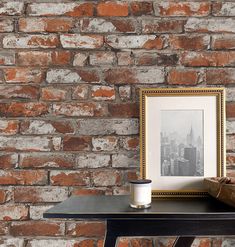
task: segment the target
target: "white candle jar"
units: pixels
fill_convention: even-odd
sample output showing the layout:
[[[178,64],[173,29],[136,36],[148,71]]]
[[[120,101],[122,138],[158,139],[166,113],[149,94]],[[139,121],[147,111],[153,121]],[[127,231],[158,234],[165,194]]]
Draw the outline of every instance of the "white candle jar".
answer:
[[[130,183],[130,194],[131,192],[130,199],[130,206],[134,208],[147,208],[151,206],[151,183],[152,181],[148,179],[143,179],[141,180],[131,180]]]

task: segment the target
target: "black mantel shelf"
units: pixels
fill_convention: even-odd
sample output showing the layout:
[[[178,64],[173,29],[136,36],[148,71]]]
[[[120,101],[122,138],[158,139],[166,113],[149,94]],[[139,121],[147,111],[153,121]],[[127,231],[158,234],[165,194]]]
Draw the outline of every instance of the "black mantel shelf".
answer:
[[[107,220],[107,230],[106,234],[105,247],[114,247],[117,236],[180,236],[173,246],[180,246],[185,247],[190,246],[195,236],[218,235],[235,235],[235,208],[230,207],[211,198],[203,198],[159,199],[153,199],[151,208],[142,210],[134,209],[129,206],[129,196],[72,196],[63,202],[48,210],[42,215],[46,218],[64,218],[69,219],[73,218],[82,219],[103,219]]]

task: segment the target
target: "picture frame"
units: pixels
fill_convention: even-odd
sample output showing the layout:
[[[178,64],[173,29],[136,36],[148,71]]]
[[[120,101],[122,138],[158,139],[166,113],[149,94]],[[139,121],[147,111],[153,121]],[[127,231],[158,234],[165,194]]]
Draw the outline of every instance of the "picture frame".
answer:
[[[152,197],[204,197],[208,195],[203,183],[205,177],[219,177],[224,176],[225,172],[225,92],[224,88],[142,88],[140,91],[140,173],[142,179],[152,179]]]

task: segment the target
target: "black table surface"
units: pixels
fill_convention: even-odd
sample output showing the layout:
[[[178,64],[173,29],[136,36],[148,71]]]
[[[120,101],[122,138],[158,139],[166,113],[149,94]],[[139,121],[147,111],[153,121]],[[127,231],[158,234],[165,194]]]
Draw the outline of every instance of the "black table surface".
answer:
[[[43,214],[44,218],[64,218],[68,219],[71,218],[104,219],[132,219],[137,218],[141,219],[145,218],[164,219],[171,219],[173,218],[178,219],[182,218],[187,219],[211,219],[235,219],[235,208],[226,205],[210,197],[206,198],[193,198],[165,199],[153,198],[151,208],[145,209],[134,209],[129,206],[129,196],[72,196],[63,202],[58,204],[52,208],[48,210]]]

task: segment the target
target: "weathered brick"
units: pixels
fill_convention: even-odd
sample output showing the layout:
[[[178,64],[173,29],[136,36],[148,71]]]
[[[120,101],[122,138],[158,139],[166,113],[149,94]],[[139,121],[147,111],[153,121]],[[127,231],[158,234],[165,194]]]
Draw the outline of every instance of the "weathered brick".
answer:
[[[70,236],[83,237],[104,237],[105,233],[105,228],[106,226],[104,222],[100,222],[94,221],[96,222],[80,222],[72,223],[68,222],[67,224],[66,231],[66,235]]]
[[[28,35],[18,35],[10,34],[3,37],[3,47],[6,48],[55,48],[59,46],[59,40],[57,36],[55,35]]]
[[[227,34],[229,35],[216,35],[212,36],[212,43],[211,45],[212,49],[219,50],[224,50],[235,49],[235,35],[231,35]]]
[[[92,172],[92,179],[95,186],[109,186],[120,185],[121,183],[121,172],[116,170],[111,170],[105,169],[107,170],[96,171]]]
[[[81,78],[77,71],[72,70],[68,69],[49,69],[47,72],[47,74],[46,79],[48,83],[79,83],[81,82]]]
[[[112,167],[136,167],[138,165],[139,161],[139,156],[136,154],[131,153],[125,154],[124,154],[118,153],[120,154],[116,154],[112,155]]]
[[[0,85],[0,99],[37,99],[39,95],[39,88],[34,86],[16,86]]]
[[[14,137],[2,137],[4,136],[0,137],[0,150],[9,151],[50,151],[51,149],[51,138],[47,137],[24,137],[20,136]]]
[[[42,220],[43,218],[43,213],[47,210],[53,207],[52,205],[30,205],[30,219],[37,220]]]
[[[8,171],[0,171],[0,184],[3,185],[45,185],[47,182],[47,172],[45,171],[39,170],[35,171],[33,170],[29,171],[27,170],[23,171],[15,170],[10,170]]]
[[[12,220],[24,220],[28,218],[28,208],[26,206],[22,205],[0,205],[0,219],[5,221]]]
[[[110,165],[111,163],[110,155],[104,154],[96,154],[92,153],[90,154],[82,155],[78,155],[76,159],[76,167],[79,168],[95,168],[106,167]]]
[[[192,246],[193,247],[211,247],[211,240],[207,238],[208,239],[204,238],[197,238],[193,241]]]
[[[93,137],[92,139],[93,151],[112,151],[116,149],[118,145],[118,138],[114,136],[106,136],[104,137]]]
[[[118,63],[119,67],[121,64],[121,66],[132,65],[134,64],[133,53],[131,52],[125,51],[127,52],[123,51],[125,52],[118,52],[117,55]]]
[[[130,100],[131,96],[131,86],[127,85],[125,86],[120,86],[119,89],[119,97],[122,98],[120,99],[124,101],[126,100]]]
[[[10,19],[0,18],[0,33],[5,32],[13,32],[14,30],[14,24],[13,20]]]
[[[9,232],[8,226],[9,226],[7,222],[0,222],[0,235],[7,235]]]
[[[5,203],[5,202],[10,200],[11,198],[11,196],[10,191],[2,189],[0,189],[0,202],[1,204]],[[0,235],[2,235],[2,231],[4,230],[3,224],[2,226],[0,221]],[[3,230],[2,228],[3,226]]]
[[[24,154],[20,154],[20,157],[19,166],[23,168],[73,168],[75,164],[75,159],[74,155],[70,154],[46,153],[26,153]]]
[[[91,91],[91,97],[95,100],[114,100],[115,98],[115,88],[112,86],[92,86]]]
[[[73,27],[74,26],[73,19],[67,18],[20,18],[18,23],[19,25],[19,31],[21,32],[25,32],[29,33],[34,32],[66,32],[70,31]]]
[[[76,87],[72,90],[72,99],[87,99],[88,97],[89,89],[88,85],[80,85]]]
[[[6,170],[6,169],[10,169],[16,167],[18,164],[18,155],[16,154],[0,154],[0,168]]]
[[[77,71],[80,76],[82,80],[83,81],[89,83],[100,83],[101,81],[100,74],[99,76],[99,71],[96,69],[85,69],[79,68],[78,71]]]
[[[58,151],[62,150],[62,137],[53,137],[52,140],[53,151]]]
[[[138,25],[136,20],[130,19],[111,19],[109,20],[101,18],[94,18],[92,19],[83,19],[79,21],[80,27],[82,32],[89,33],[93,32],[96,33],[135,33]]]
[[[166,16],[208,16],[210,13],[210,3],[208,2],[177,2],[161,1],[163,2],[155,3],[154,7],[155,11],[155,15]]]
[[[226,239],[223,239],[222,244],[221,246],[225,246],[223,247],[229,246],[227,247],[232,246],[235,244],[235,240],[231,238],[229,239],[230,238]]]
[[[93,16],[94,8],[93,3],[56,3],[50,2],[52,3],[35,3],[29,4],[27,11],[28,11],[29,15],[34,16],[45,16],[62,15],[75,17],[88,16]]]
[[[130,3],[131,13],[135,16],[147,15],[151,15],[153,11],[153,6],[152,2],[142,1],[141,2],[135,1]]]
[[[129,151],[129,150],[138,151],[139,149],[139,138],[137,137],[126,137],[122,138],[122,144],[123,148]]]
[[[75,103],[71,102],[73,103],[57,103],[53,104],[53,112],[55,115],[74,116],[80,117],[81,116],[85,116],[89,117],[96,116],[106,115],[106,109],[102,107],[103,106],[97,103]]]
[[[225,3],[221,2],[214,2],[212,5],[212,14],[215,16],[235,16],[235,3],[233,2],[226,2],[228,3],[224,2]]]
[[[130,239],[122,237],[120,237],[119,239],[118,237],[117,246],[118,247],[129,247],[129,241]]]
[[[114,64],[115,60],[115,58],[116,58],[114,53],[112,52],[95,52],[97,53],[92,53],[89,57],[90,64],[93,65],[98,65],[96,66],[105,65],[110,65]]]
[[[202,74],[201,76],[202,71],[200,70],[190,69],[186,70],[186,69],[177,68],[175,69],[171,69],[168,74],[168,83],[174,85],[195,85],[199,83],[201,79]]]
[[[94,247],[95,242],[91,239],[80,240],[76,240],[70,239],[71,240],[63,239],[32,239],[34,240],[29,240],[28,243],[27,247],[41,247],[45,246],[50,247],[60,247],[64,246],[69,247]],[[18,247],[23,247],[24,246],[20,246]],[[13,247],[15,247],[14,245]],[[17,247],[19,246],[15,246]]]
[[[233,121],[226,121],[226,134],[235,134],[235,122]]]
[[[121,135],[127,135],[138,134],[139,132],[139,124],[138,119],[103,119],[99,118],[101,119],[82,119],[77,121],[78,125],[78,134],[83,135],[110,135],[114,134]]]
[[[104,42],[103,40],[103,36],[99,35],[89,34],[91,35],[70,34],[63,34],[61,35],[60,36],[60,40],[63,47],[64,48],[68,48],[92,49],[102,48]]]
[[[210,41],[210,36],[204,35],[171,35],[169,40],[170,44],[170,45],[173,49],[188,50],[205,50],[209,47]]]
[[[18,133],[19,125],[19,121],[15,120],[0,120],[0,134],[3,135],[13,135]],[[1,89],[1,85],[0,87]]]
[[[132,247],[152,247],[154,246],[153,243],[152,239],[144,238],[134,238],[130,240],[130,243]]]
[[[189,18],[186,23],[185,26],[185,31],[188,32],[200,32],[205,33],[209,32],[216,33],[235,33],[235,26],[233,25],[234,19],[230,18],[223,19],[221,18],[202,19],[200,18]]]
[[[86,171],[51,171],[50,174],[50,179],[51,185],[68,186],[82,186],[89,185],[90,181],[90,174]]]
[[[87,53],[83,53],[79,52],[81,53],[76,53],[74,57],[73,64],[73,66],[83,66],[87,64],[88,58],[89,57]]]
[[[6,103],[0,103],[0,116],[9,117],[19,117],[28,116],[26,117],[33,116],[38,116],[46,114],[48,111],[48,105],[44,103],[31,102],[27,103],[21,102],[13,102],[8,104]]]
[[[68,51],[54,51],[50,52],[40,51],[26,51],[22,52],[18,52],[18,61],[19,65],[26,66],[41,66],[60,65],[68,65],[70,62],[70,52]]]
[[[98,3],[97,10],[98,17],[99,16],[128,16],[128,4],[127,2],[119,1],[115,2],[107,1],[106,2],[102,2]]]
[[[23,186],[25,187],[15,187],[14,192],[14,201],[17,202],[26,203],[30,203],[53,202],[59,202],[63,201],[68,198],[68,190],[67,188],[59,187],[44,187],[46,186],[40,187],[35,186],[33,187],[27,187]]]
[[[65,224],[63,223],[54,222],[38,221],[29,221],[27,222],[15,222],[11,224],[10,230],[10,234],[13,236],[60,236],[64,234],[65,230]]]
[[[13,15],[11,16],[17,15],[21,15],[23,12],[24,3],[19,1],[5,1],[7,2],[2,2],[0,6],[0,15]]]
[[[63,150],[66,151],[89,151],[91,147],[91,137],[87,136],[81,137],[74,137],[66,136],[65,138],[64,136],[63,146]]]
[[[171,20],[153,19],[147,19],[142,21],[142,32],[145,33],[149,34],[154,33],[182,33],[183,31],[183,27],[185,22],[182,20]]]
[[[226,101],[229,101],[227,102],[231,101],[235,101],[235,88],[226,88]]]
[[[69,96],[69,92],[68,89],[55,87],[45,87],[47,88],[42,88],[41,95],[41,99],[45,101],[62,101],[66,100]]]
[[[62,133],[60,134],[73,133],[74,133],[74,129],[72,124],[70,121],[66,121],[62,120],[61,121],[57,120],[46,121],[42,120],[30,120],[32,121],[27,120],[22,122],[21,121],[21,126],[20,130],[21,134],[43,135]]]
[[[235,52],[231,51],[230,52],[224,51],[219,52],[213,51],[215,52],[186,52],[182,55],[181,59],[181,63],[185,66],[191,66],[200,67],[202,66],[207,67],[226,66],[234,66],[235,64]]]
[[[19,247],[23,247],[25,246],[25,242],[24,239],[19,238],[7,237],[8,238],[3,239],[5,238],[1,238],[1,245],[4,246]]]
[[[116,49],[142,49],[140,48],[147,49],[162,49],[164,46],[165,38],[163,37],[159,37],[155,35],[140,35],[124,36],[110,35],[106,37],[106,43],[110,46]]]
[[[235,69],[233,68],[217,68],[215,69],[207,69],[206,72],[206,80],[207,84],[213,85],[214,84],[220,84],[224,85],[231,84],[235,83]]]
[[[122,103],[120,104],[109,104],[108,106],[108,110],[112,117],[139,117],[139,108],[138,104],[134,103]]]
[[[0,54],[0,65],[14,65],[15,63],[15,53],[7,51],[1,51]]]
[[[226,117],[229,118],[234,118],[235,116],[235,103],[233,102],[229,103],[227,103],[226,106]]]
[[[106,189],[104,188],[73,188],[72,193],[71,191],[72,195],[105,195],[105,193]]]
[[[172,246],[174,244],[175,240],[175,238],[171,238],[161,237],[161,238],[159,237],[156,242],[156,246],[157,245],[164,247]]]
[[[40,69],[28,68],[21,67],[18,67],[14,68],[5,68],[3,69],[5,76],[4,75],[6,82],[11,83],[41,83],[43,79],[43,73]]]
[[[132,83],[149,84],[162,83],[165,81],[165,77],[163,68],[159,67],[155,67],[155,68],[132,69],[124,68],[115,68],[109,69],[104,71],[105,81],[112,84],[123,84]],[[156,78],[156,74],[158,75]]]

